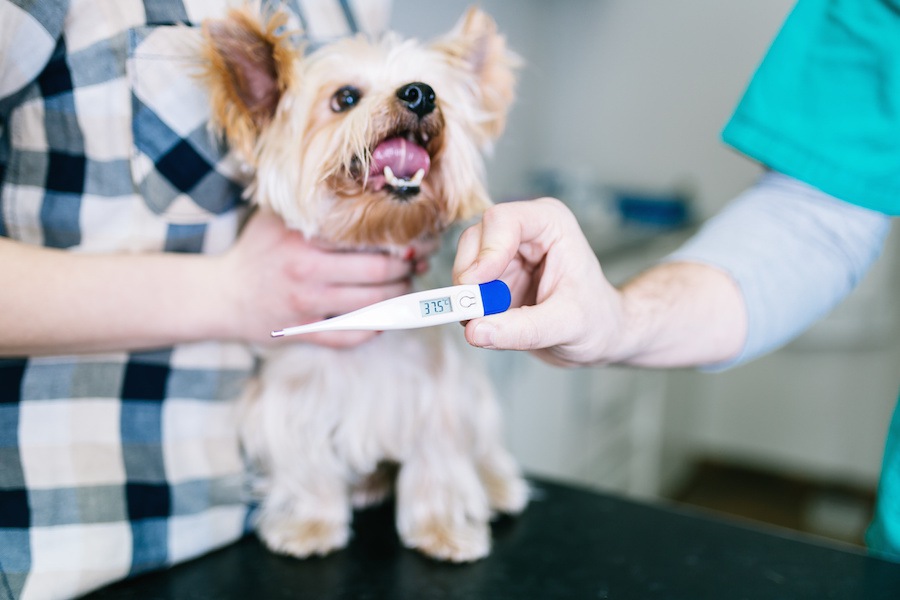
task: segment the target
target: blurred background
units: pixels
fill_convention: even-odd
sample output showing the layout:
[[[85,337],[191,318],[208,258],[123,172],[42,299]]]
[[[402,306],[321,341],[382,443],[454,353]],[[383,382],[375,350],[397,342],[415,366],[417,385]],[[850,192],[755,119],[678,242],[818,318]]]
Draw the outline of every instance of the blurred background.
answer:
[[[509,443],[528,473],[641,498],[676,501],[859,545],[870,516],[886,430],[900,383],[897,293],[896,242],[893,234],[883,257],[851,299],[790,346],[748,365],[717,374],[683,370],[662,372],[620,368],[564,370],[546,366],[526,354],[483,351],[503,395]],[[677,247],[702,222],[760,175],[760,167],[722,145],[718,134],[794,1],[722,2],[718,0],[480,0],[524,62],[517,101],[506,132],[489,163],[490,187],[496,202],[552,194],[571,205],[612,281],[621,282]],[[426,40],[448,30],[468,7],[466,0],[394,0],[392,26],[404,34]]]

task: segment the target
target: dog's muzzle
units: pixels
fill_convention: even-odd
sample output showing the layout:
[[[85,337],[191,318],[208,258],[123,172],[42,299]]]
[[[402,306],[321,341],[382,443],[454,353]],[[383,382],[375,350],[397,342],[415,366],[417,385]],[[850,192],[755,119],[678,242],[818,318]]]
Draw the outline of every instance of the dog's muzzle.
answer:
[[[399,199],[406,199],[417,194],[420,190],[424,178],[428,173],[431,166],[431,160],[428,152],[424,147],[429,138],[422,127],[423,120],[436,110],[436,95],[432,87],[422,82],[413,82],[404,85],[397,89],[395,94],[402,106],[415,115],[416,125],[412,125],[412,130],[398,132],[378,143],[372,151],[368,174],[368,187],[376,191],[387,188]]]

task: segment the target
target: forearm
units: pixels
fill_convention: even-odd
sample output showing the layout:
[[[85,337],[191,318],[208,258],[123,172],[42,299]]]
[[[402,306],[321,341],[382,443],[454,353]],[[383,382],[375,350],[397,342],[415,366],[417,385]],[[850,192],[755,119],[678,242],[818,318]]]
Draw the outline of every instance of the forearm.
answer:
[[[621,287],[622,309],[622,338],[605,362],[655,368],[696,366],[727,361],[737,356],[743,346],[747,332],[746,312],[741,291],[731,277],[718,269],[704,265],[685,262],[673,262],[657,266],[643,273]]]
[[[220,328],[229,321],[223,314],[229,299],[219,297],[223,292],[215,257],[176,254],[86,255],[29,246],[0,238],[0,278],[6,283],[0,292],[0,354],[7,356],[148,349],[192,341],[230,337],[231,333]]]
[[[852,291],[878,257],[890,227],[890,217],[846,203],[784,175],[770,172],[705,225],[698,235],[667,259],[672,261],[643,274],[622,289],[629,324],[624,329],[632,333],[635,354],[624,362],[645,366],[701,366],[720,369],[751,360],[790,341],[831,310]]]

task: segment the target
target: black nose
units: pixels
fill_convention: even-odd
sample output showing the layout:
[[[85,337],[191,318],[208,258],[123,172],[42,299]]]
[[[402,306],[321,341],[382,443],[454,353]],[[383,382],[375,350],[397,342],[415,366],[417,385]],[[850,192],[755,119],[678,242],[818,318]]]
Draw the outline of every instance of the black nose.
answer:
[[[397,96],[406,107],[413,112],[421,119],[433,111],[435,107],[435,95],[434,91],[429,85],[419,82],[414,82],[405,85],[399,88],[396,93]]]

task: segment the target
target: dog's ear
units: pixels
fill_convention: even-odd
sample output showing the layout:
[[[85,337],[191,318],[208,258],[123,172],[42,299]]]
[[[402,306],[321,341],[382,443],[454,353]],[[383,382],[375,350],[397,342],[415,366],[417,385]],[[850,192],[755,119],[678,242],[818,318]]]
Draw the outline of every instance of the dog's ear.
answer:
[[[478,109],[486,116],[481,125],[486,141],[497,139],[504,129],[507,115],[515,94],[516,70],[521,64],[520,58],[508,49],[505,38],[498,33],[496,23],[488,14],[474,6],[469,8],[450,33],[436,41],[431,47],[444,53],[453,65],[464,69],[474,80],[476,93],[480,94]]]
[[[202,76],[210,92],[213,125],[223,132],[230,146],[250,160],[257,137],[273,117],[283,93],[291,84],[294,60],[302,54],[290,43],[289,34],[283,31],[288,16],[280,10],[265,16],[257,4],[231,10],[222,20],[208,20],[203,23],[204,45],[203,49],[204,69]]]

